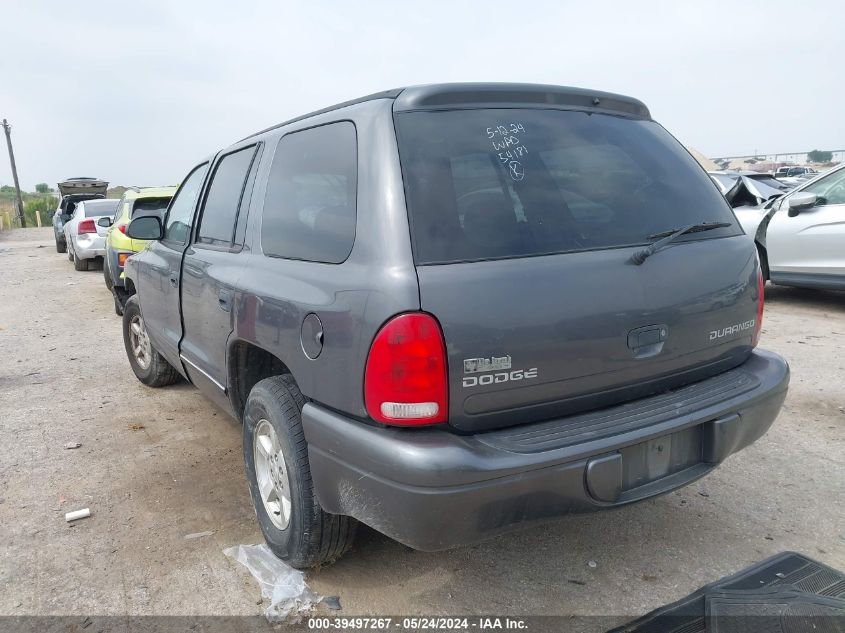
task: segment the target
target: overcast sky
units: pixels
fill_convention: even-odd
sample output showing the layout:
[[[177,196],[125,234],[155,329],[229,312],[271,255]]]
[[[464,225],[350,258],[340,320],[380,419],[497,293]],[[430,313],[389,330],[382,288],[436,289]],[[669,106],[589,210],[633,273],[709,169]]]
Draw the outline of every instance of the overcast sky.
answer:
[[[845,3],[838,1],[689,2],[475,1],[252,2],[248,0],[156,2],[28,2],[3,2],[0,12],[0,116],[10,120],[22,187],[31,191],[36,183],[83,175],[105,178],[115,185],[177,184],[196,161],[250,133],[308,111],[384,89],[414,84],[455,81],[512,81],[560,84],[614,91],[638,97],[649,106],[653,115],[684,143],[710,156],[844,148],[845,134],[842,31],[845,24]],[[8,162],[1,152],[0,184],[12,183]]]

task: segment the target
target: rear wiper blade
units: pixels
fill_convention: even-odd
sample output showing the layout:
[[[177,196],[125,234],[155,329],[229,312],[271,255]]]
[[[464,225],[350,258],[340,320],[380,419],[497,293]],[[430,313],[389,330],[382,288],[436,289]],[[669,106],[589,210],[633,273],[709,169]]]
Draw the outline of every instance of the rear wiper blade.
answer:
[[[681,228],[672,229],[647,236],[647,239],[656,239],[659,240],[632,255],[631,260],[635,265],[640,265],[650,256],[679,237],[686,234],[711,230],[719,228],[724,228],[732,226],[731,223],[723,222],[708,222],[689,225]]]

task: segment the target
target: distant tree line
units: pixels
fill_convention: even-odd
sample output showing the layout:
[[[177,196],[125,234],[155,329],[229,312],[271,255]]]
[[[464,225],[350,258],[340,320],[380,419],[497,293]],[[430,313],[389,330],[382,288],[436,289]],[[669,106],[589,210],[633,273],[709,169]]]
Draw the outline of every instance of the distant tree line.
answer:
[[[24,216],[26,220],[27,226],[36,226],[36,212],[40,212],[42,225],[50,224],[52,215],[58,205],[58,198],[46,183],[38,183],[35,188],[36,193],[22,192],[22,198],[24,205]],[[15,187],[3,184],[0,188],[0,213],[8,212],[13,216],[17,215]]]
[[[808,161],[816,163],[827,163],[832,161],[833,155],[831,151],[813,150],[810,152],[808,152],[807,157]]]

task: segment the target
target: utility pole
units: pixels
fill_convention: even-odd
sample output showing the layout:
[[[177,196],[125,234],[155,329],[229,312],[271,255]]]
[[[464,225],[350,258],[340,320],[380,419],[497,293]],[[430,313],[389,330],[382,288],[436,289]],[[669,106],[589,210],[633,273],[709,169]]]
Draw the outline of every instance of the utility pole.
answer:
[[[24,211],[20,187],[19,184],[11,138],[11,127],[5,118],[4,118],[2,122],[6,138],[14,184],[16,191],[18,214],[22,228],[26,228],[26,223],[24,215]]]

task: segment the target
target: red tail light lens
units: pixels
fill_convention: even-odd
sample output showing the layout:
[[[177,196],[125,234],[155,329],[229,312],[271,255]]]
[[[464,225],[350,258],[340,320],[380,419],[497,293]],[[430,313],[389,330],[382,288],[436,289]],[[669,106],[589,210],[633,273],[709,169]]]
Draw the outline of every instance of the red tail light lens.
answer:
[[[386,323],[377,334],[372,344],[367,361],[365,377],[365,400],[368,413],[374,420],[391,425],[414,426],[442,423],[448,420],[448,385],[445,348],[442,332],[438,323],[431,315],[423,313],[410,313],[397,316]]]
[[[125,234],[126,232],[126,224],[121,224],[117,226],[117,228],[121,233]]]
[[[758,258],[758,265],[757,269],[758,273],[758,301],[754,332],[752,344],[755,348],[759,341],[762,326],[765,300],[765,280],[762,272],[762,268]]]
[[[85,219],[80,221],[78,225],[78,233],[79,235],[97,232],[95,223],[93,219]]]

